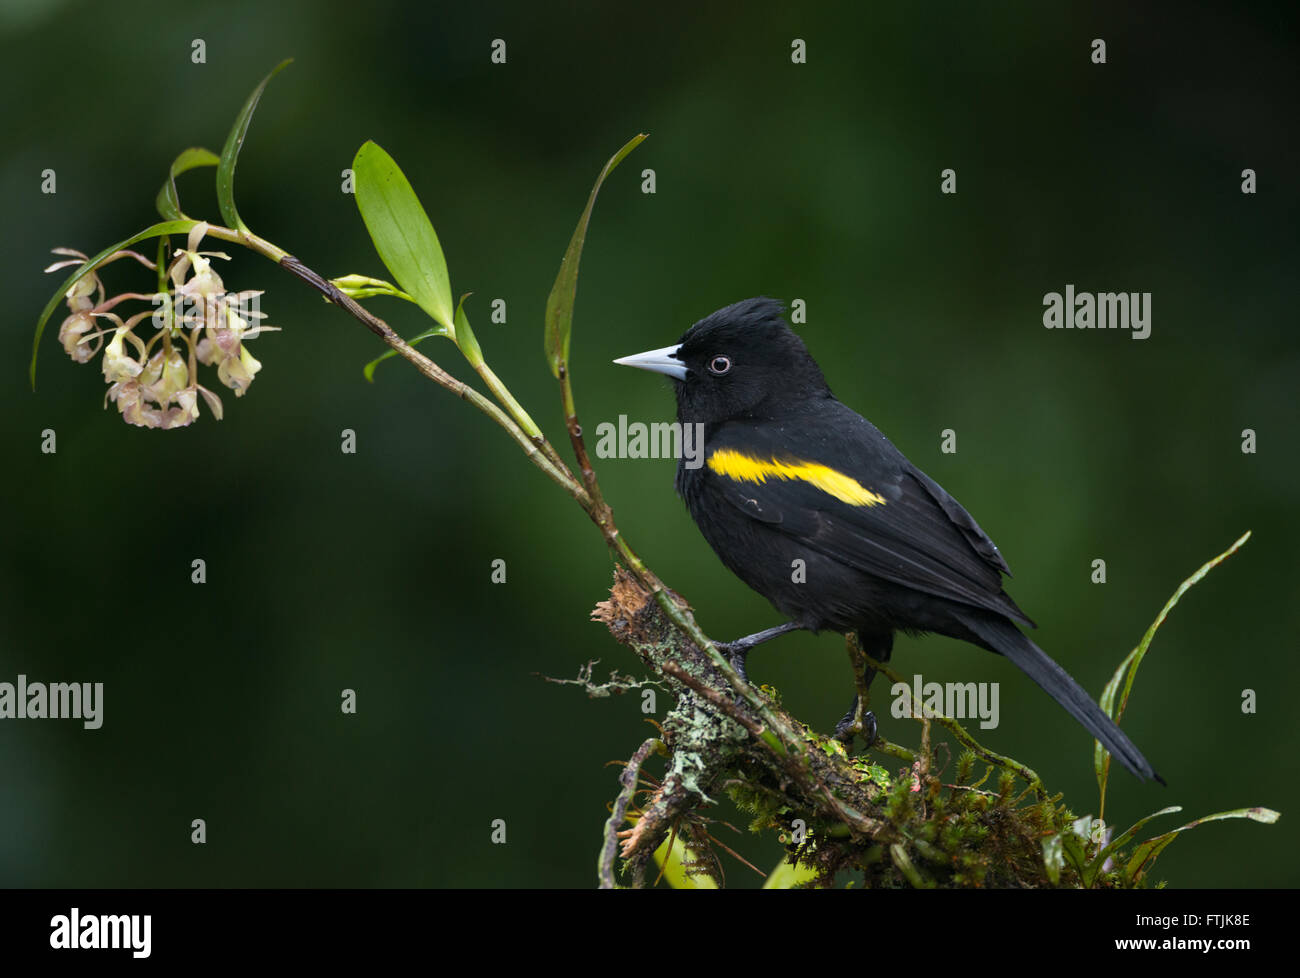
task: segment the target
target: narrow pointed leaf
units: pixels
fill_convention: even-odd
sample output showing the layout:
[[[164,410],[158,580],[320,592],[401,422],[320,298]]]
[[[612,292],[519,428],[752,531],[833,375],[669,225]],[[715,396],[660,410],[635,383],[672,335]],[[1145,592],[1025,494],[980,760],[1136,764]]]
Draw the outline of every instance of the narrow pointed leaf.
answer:
[[[623,159],[645,139],[647,134],[642,133],[634,137],[609,159],[596,180],[568,247],[547,302],[545,318],[545,350],[553,375],[558,378],[562,366],[567,367],[573,314],[578,280],[579,264],[591,215],[597,195],[604,181]]]
[[[374,372],[378,365],[384,361],[398,355],[396,351],[390,349],[365,365],[363,372],[366,380],[373,383]],[[446,336],[445,330],[440,327],[435,327],[427,330],[407,341],[408,345],[414,347],[425,339],[434,336]]]
[[[460,297],[455,314],[455,338],[457,345],[468,362],[476,368],[484,362],[481,351],[463,308],[465,301],[472,293],[466,293]]]
[[[1063,847],[1071,854],[1071,860],[1079,873],[1081,885],[1085,888],[1090,888],[1100,863],[1096,862],[1089,863],[1087,859],[1087,844],[1094,836],[1100,825],[1091,815],[1086,815],[1073,822],[1063,841]]]
[[[1062,854],[1079,875],[1081,880],[1085,877],[1087,866],[1087,860],[1083,842],[1080,836],[1072,830],[1068,830],[1059,834],[1059,838],[1062,846]]]
[[[1106,859],[1113,853],[1124,847],[1134,838],[1144,825],[1158,817],[1182,811],[1181,806],[1169,806],[1140,819],[1121,835],[1111,841],[1100,851],[1094,861],[1095,865],[1099,868],[1104,865]]]
[[[160,215],[166,220],[178,220],[186,218],[180,207],[175,179],[179,174],[198,167],[219,165],[220,159],[215,153],[200,147],[191,147],[179,154],[171,165],[167,179],[156,197],[156,207]]]
[[[448,272],[443,252],[431,222],[407,178],[390,155],[373,141],[367,141],[358,151],[353,162],[356,202],[364,222],[380,257],[400,288],[413,297],[420,307],[440,325],[444,333],[454,337],[454,313]]]
[[[1250,807],[1213,814],[1197,819],[1169,832],[1146,841],[1139,846],[1125,868],[1125,874],[1131,882],[1137,882],[1147,873],[1160,853],[1184,831],[1194,828],[1206,822],[1228,819],[1244,818],[1267,824],[1275,823],[1281,814],[1268,808]]]
[[[29,368],[29,380],[34,391],[39,344],[45,327],[50,317],[65,297],[72,285],[110,255],[119,250],[125,249],[142,240],[174,233],[185,234],[198,222],[186,219],[155,224],[131,237],[108,247],[88,260],[73,271],[46,305],[38,321],[35,332],[32,356]]]
[[[1045,870],[1050,881],[1054,885],[1059,884],[1061,872],[1064,866],[1064,856],[1062,840],[1059,834],[1055,833],[1042,839],[1041,844]]]
[[[1252,535],[1248,530],[1225,551],[1204,564],[1180,585],[1147,630],[1139,644],[1122,662],[1104,689],[1099,701],[1101,708],[1118,723],[1122,720],[1138,669],[1158,629],[1186,592],[1203,578],[1215,567],[1237,551]],[[1103,808],[1110,763],[1110,754],[1097,742],[1094,746],[1094,767],[1101,793]],[[1123,682],[1122,695],[1118,692]],[[1115,699],[1118,693],[1119,697],[1118,706]]]
[[[915,889],[930,889],[935,887],[933,881],[917,867],[910,857],[905,846],[901,843],[893,843],[890,847],[891,860],[910,885]]]
[[[233,185],[236,163],[254,113],[266,86],[273,77],[291,63],[292,59],[285,59],[271,71],[251,93],[231,128],[221,154],[217,170],[216,187],[219,208],[226,224],[232,228],[247,231],[247,227],[241,219],[235,206]]]

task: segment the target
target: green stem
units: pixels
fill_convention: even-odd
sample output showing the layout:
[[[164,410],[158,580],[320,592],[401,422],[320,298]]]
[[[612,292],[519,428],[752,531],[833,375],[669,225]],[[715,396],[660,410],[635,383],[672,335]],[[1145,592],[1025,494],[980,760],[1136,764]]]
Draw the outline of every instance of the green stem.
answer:
[[[567,465],[531,417],[486,362],[480,358],[473,365],[499,403],[506,409],[519,427],[552,465],[565,472],[576,481]]]
[[[1046,790],[1039,776],[1032,769],[1011,757],[999,754],[981,745],[956,721],[941,714],[932,714],[928,718],[938,722],[951,732],[961,744],[990,763],[1002,768],[1013,771],[1028,783],[1041,797]],[[866,662],[895,683],[905,683],[902,677],[882,662],[864,655]],[[919,709],[921,704],[913,704]]]
[[[484,360],[480,360],[473,365],[497,401],[504,407],[519,426],[531,439],[543,438],[542,432],[533,420],[491,369]]]
[[[239,230],[217,225],[210,225],[206,234],[216,238],[238,244],[264,256],[277,263],[281,263],[290,254],[282,249],[248,230]]]
[[[577,414],[570,373],[566,362],[561,362],[558,368],[563,414],[583,483],[598,510],[592,517],[608,538],[608,530],[615,529],[611,509],[604,501],[595,472],[586,448],[582,429]]]

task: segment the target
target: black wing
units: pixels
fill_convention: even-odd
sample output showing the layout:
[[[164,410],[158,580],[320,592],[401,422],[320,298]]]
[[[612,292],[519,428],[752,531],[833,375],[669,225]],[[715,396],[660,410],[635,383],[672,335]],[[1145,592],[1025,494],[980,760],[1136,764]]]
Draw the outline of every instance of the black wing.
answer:
[[[731,422],[720,427],[709,439],[709,460],[703,475],[715,490],[745,514],[799,540],[803,545],[863,572],[926,593],[1003,614],[1032,626],[1032,622],[1002,590],[1002,574],[1010,571],[995,545],[957,501],[906,459],[874,426],[836,400],[818,403],[818,410],[792,417],[787,424]],[[716,471],[712,463],[721,451],[779,464],[761,479],[740,477]],[[842,483],[816,478],[820,470],[803,468],[805,463],[824,466],[849,478],[881,501],[852,503],[843,497],[864,498],[856,489],[846,492]]]

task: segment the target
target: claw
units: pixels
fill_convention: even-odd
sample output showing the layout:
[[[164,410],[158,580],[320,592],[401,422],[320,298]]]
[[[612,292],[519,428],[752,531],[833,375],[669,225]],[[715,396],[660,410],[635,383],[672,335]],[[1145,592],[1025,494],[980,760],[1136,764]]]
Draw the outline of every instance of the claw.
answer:
[[[873,712],[869,710],[865,711],[862,715],[861,723],[855,723],[854,718],[857,705],[855,701],[854,707],[837,723],[833,737],[844,744],[847,749],[852,749],[855,736],[861,732],[865,742],[864,749],[868,749],[876,742],[878,731],[877,722]]]

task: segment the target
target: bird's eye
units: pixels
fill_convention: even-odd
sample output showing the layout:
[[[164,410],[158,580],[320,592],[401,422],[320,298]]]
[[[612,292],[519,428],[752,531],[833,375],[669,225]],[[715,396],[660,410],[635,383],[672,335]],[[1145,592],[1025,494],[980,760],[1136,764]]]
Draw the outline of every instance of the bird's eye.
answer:
[[[725,375],[732,367],[730,357],[719,355],[712,358],[708,365],[709,371],[715,375]]]

